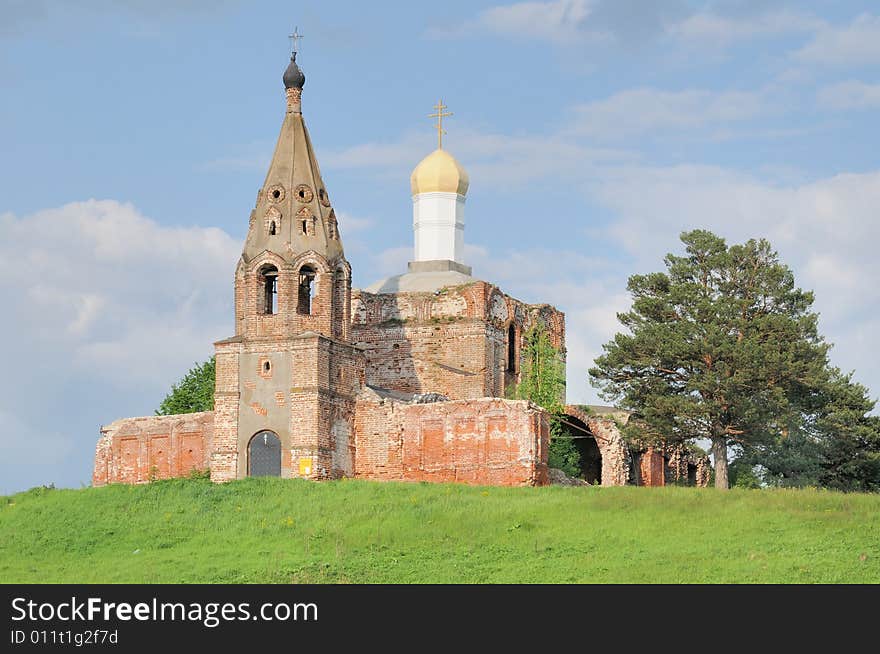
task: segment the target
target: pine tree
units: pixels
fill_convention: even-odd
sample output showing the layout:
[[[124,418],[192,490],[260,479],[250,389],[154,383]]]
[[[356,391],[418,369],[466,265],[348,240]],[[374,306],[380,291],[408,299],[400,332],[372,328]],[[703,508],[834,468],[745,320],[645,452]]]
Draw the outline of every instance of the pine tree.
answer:
[[[666,255],[666,272],[630,276],[628,287],[634,301],[631,310],[617,316],[630,333],[617,333],[589,372],[593,384],[600,388],[603,396],[638,414],[648,429],[670,441],[710,440],[714,459],[716,487],[728,488],[728,446],[748,448],[771,442],[780,434],[792,431],[803,419],[803,409],[826,377],[828,346],[817,332],[817,315],[811,311],[813,295],[796,287],[791,270],[780,262],[767,240],[752,240],[728,247],[723,239],[707,231],[697,230],[681,234],[687,256]]]
[[[818,387],[803,412],[803,420],[794,431],[782,433],[770,442],[745,451],[742,458],[744,465],[755,466],[765,484],[773,486],[818,486],[844,491],[880,491],[880,417],[869,415],[875,405],[864,386],[852,381],[852,374],[845,375],[835,368],[828,368],[826,379]]]

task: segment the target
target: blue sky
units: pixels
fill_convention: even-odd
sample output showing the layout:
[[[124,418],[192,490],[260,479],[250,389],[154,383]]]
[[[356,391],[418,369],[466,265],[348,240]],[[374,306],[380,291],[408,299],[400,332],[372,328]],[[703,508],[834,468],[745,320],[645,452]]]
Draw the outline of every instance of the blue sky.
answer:
[[[304,112],[340,224],[356,287],[404,270],[412,248],[408,173],[436,144],[428,114],[440,96],[455,115],[447,121],[445,145],[471,173],[466,213],[468,256],[475,273],[527,302],[550,302],[566,312],[569,350],[568,395],[571,402],[599,401],[586,379],[587,367],[616,330],[615,313],[627,307],[626,276],[659,269],[682,229],[709,228],[734,242],[757,236],[770,239],[803,287],[815,290],[822,331],[834,344],[833,361],[878,393],[880,385],[878,262],[880,187],[880,10],[875,2],[576,0],[512,3],[475,2],[415,3],[88,0],[0,0],[0,302],[8,309],[0,325],[5,348],[0,386],[0,493],[50,482],[68,487],[88,483],[98,427],[120,417],[151,414],[173,382],[212,352],[211,342],[232,334],[232,275],[257,191],[261,185],[284,112],[282,80],[293,25],[304,34],[299,61],[306,74]]]

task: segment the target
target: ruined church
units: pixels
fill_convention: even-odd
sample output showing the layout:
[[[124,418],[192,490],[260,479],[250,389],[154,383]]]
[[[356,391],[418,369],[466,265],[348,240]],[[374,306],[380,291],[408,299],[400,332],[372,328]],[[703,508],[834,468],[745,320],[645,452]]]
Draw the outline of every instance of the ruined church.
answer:
[[[548,483],[549,415],[529,401],[503,399],[507,390],[520,379],[524,333],[534,324],[542,325],[563,358],[565,350],[565,315],[548,304],[529,304],[509,296],[491,282],[475,277],[463,254],[468,173],[441,144],[418,164],[411,174],[414,250],[408,270],[360,290],[351,288],[352,275],[331,197],[322,177],[302,112],[303,75],[294,52],[283,77],[287,105],[274,153],[249,220],[248,233],[234,275],[234,335],[215,343],[216,382],[213,412],[122,419],[102,428],[96,451],[93,484],[138,483],[208,471],[215,482],[267,475],[315,480],[349,478],[543,486]],[[673,481],[706,484],[709,463],[674,448],[627,445],[617,427],[628,415],[607,407],[567,406],[563,426],[582,454],[582,477],[590,483],[660,485]],[[438,102],[436,119],[442,120],[445,107]]]

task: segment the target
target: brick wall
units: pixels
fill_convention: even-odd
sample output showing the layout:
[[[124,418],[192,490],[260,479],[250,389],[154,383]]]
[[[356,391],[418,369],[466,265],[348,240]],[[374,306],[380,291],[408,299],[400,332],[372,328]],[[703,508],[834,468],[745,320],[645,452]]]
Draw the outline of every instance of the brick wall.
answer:
[[[601,485],[608,486],[618,486],[627,484],[630,476],[630,456],[626,443],[615,422],[610,417],[593,414],[576,405],[566,405],[565,414],[576,418],[586,425],[595,438],[602,460],[602,474]]]
[[[339,339],[347,339],[351,312],[350,267],[343,257],[329,262],[314,252],[304,253],[290,262],[278,254],[266,252],[248,263],[241,259],[235,273],[235,297],[236,335],[247,339],[264,338],[283,338],[289,335],[311,331]],[[260,271],[266,266],[274,266],[277,270],[277,305],[275,314],[267,315],[264,308],[265,294],[263,290],[264,278]],[[313,292],[308,313],[304,313],[299,301],[299,275],[304,265],[314,270]]]
[[[93,478],[93,486],[100,486],[110,483],[145,483],[153,480],[187,476],[193,471],[204,471],[208,469],[213,443],[214,412],[204,412],[181,415],[141,417],[119,420],[103,428],[97,445]]]
[[[519,380],[522,334],[538,320],[547,326],[551,340],[564,356],[564,315],[548,305],[528,305],[506,295],[493,285],[482,281],[428,293],[372,294],[354,290],[352,297],[352,341],[365,350],[367,383],[376,387],[410,393],[438,392],[455,400],[504,396],[506,387]],[[514,348],[515,370],[508,369],[509,347]]]
[[[210,465],[212,481],[219,482],[229,481],[237,478],[238,458],[237,448],[240,398],[239,375],[239,358],[243,348],[242,343],[234,339],[215,343],[215,365],[216,369],[213,448]]]
[[[408,404],[365,394],[358,399],[356,423],[356,476],[371,479],[467,483],[517,486],[547,484],[547,451],[549,431],[546,413],[528,402],[497,399],[464,400],[426,404]]]
[[[354,467],[356,476],[372,479],[403,479],[402,457],[406,410],[408,404],[381,397],[367,387],[358,397],[356,406],[354,435],[355,447]]]
[[[665,464],[665,480],[669,483],[678,483],[704,487],[708,485],[711,471],[711,467],[708,456],[691,453],[683,443],[662,447]]]
[[[653,447],[648,447],[646,451],[642,452],[639,458],[639,485],[644,486],[665,486],[665,461],[661,451]]]

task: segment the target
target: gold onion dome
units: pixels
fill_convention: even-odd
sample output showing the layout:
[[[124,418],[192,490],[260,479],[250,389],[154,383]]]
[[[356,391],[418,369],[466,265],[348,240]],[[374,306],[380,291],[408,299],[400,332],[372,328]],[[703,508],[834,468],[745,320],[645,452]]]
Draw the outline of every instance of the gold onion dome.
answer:
[[[414,170],[411,176],[411,189],[413,195],[429,192],[440,192],[457,193],[464,196],[467,192],[469,183],[468,174],[452,155],[446,151],[438,148],[419,163]]]

